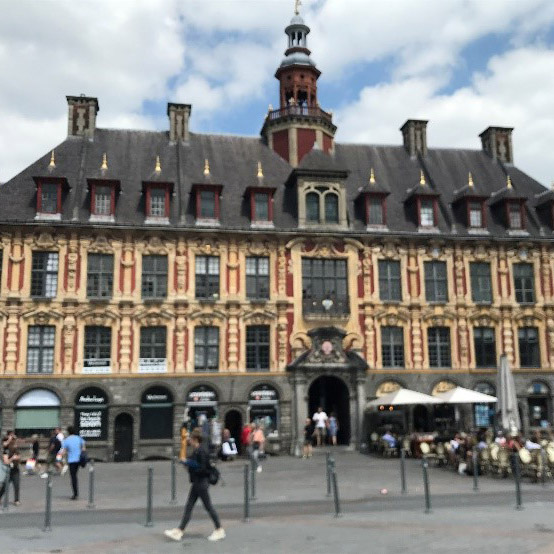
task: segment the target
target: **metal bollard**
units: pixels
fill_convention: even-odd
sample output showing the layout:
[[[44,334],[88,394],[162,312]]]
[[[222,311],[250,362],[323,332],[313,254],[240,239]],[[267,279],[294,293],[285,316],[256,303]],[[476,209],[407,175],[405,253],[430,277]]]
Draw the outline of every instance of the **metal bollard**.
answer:
[[[170,504],[176,504],[176,466],[177,460],[175,456],[173,456],[171,462],[171,497]]]
[[[331,473],[332,484],[333,488],[333,492],[335,512],[335,518],[341,517],[340,502],[336,472],[333,466]]]
[[[253,456],[252,458],[251,465],[251,498],[252,500],[256,500],[256,477],[257,465],[256,460]]]
[[[153,525],[153,472],[153,465],[148,467],[147,492],[146,522],[145,525],[147,527],[152,527]]]
[[[406,480],[405,459],[405,451],[402,447],[401,450],[400,460],[401,480],[401,491],[402,495],[407,493]]]
[[[330,452],[326,452],[326,483],[327,489],[326,496],[329,497],[331,496],[331,459]]]
[[[521,492],[520,473],[519,456],[516,452],[512,456],[515,486],[516,496],[516,510],[523,510]]]
[[[9,511],[9,497],[10,479],[9,474],[6,479],[4,484],[5,488],[4,493],[2,507],[2,511],[6,512]]]
[[[51,532],[51,518],[52,496],[52,476],[49,471],[46,484],[46,495],[45,516],[43,530],[43,532]]]
[[[427,514],[431,513],[431,507],[430,490],[429,485],[428,466],[428,462],[426,459],[422,459],[423,479],[424,483],[425,501],[425,513]]]
[[[250,505],[249,482],[249,475],[250,471],[249,464],[245,464],[244,469],[244,513],[243,522],[250,522]]]
[[[473,469],[473,491],[477,491],[479,490],[478,481],[479,465],[478,460],[478,453],[475,447],[474,448],[472,453]]]
[[[95,473],[95,469],[92,460],[89,464],[89,482],[88,501],[87,508],[91,509],[95,508],[94,497],[94,489]]]

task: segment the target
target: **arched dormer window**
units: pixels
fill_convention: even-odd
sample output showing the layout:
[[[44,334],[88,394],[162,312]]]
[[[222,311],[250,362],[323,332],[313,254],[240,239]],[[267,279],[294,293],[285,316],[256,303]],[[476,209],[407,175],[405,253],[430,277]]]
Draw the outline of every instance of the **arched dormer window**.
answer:
[[[334,193],[327,193],[324,198],[325,212],[325,223],[339,223],[339,217],[338,196]]]
[[[306,195],[306,218],[308,222],[319,223],[320,215],[320,211],[319,207],[320,197],[318,193],[315,192],[311,192]]]

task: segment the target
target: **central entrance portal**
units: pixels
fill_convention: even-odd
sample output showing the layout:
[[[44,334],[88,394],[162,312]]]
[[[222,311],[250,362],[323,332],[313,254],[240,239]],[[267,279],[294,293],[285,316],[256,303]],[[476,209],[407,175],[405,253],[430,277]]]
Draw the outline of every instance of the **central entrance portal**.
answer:
[[[338,444],[348,445],[351,437],[350,418],[349,389],[343,380],[334,376],[321,376],[312,383],[309,389],[308,412],[309,417],[313,416],[320,405],[329,417],[333,412],[337,419],[339,427],[337,438]]]

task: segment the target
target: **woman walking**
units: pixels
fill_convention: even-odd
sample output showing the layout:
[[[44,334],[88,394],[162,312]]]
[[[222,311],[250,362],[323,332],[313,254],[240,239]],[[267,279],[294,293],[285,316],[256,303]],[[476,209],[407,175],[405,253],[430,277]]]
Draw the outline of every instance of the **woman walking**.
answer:
[[[332,446],[336,446],[337,444],[338,422],[336,417],[334,413],[331,413],[328,422],[328,431],[330,439]]]
[[[209,473],[209,459],[208,454],[202,446],[203,437],[201,429],[195,428],[190,435],[190,443],[193,450],[191,458],[180,461],[188,468],[191,485],[187,502],[179,527],[169,530],[167,530],[163,533],[169,538],[176,541],[180,541],[184,535],[184,531],[190,519],[195,504],[198,498],[201,499],[206,510],[214,523],[215,529],[207,539],[211,541],[217,541],[225,538],[226,534],[220,523],[219,518],[212,504],[208,491],[209,485],[208,477]]]

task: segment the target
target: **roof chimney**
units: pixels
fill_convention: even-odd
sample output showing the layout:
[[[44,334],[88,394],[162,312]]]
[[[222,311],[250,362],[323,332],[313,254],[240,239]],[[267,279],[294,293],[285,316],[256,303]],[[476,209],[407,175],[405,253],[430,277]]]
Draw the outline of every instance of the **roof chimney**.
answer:
[[[484,130],[479,136],[481,139],[483,151],[487,153],[493,160],[498,160],[503,163],[512,164],[513,162],[512,135],[513,128],[501,127],[493,127],[491,126]]]
[[[171,142],[175,142],[180,141],[185,143],[189,141],[189,120],[191,112],[191,105],[189,104],[168,103],[167,112],[169,119],[169,137]]]
[[[418,120],[408,119],[400,129],[402,133],[404,146],[411,157],[414,158],[420,153],[424,157],[427,153],[426,129],[428,121],[426,120]]]
[[[79,96],[67,96],[68,108],[68,136],[84,136],[89,138],[93,138],[96,125],[96,115],[99,110],[99,106],[97,98],[93,97],[88,97],[83,94]]]

